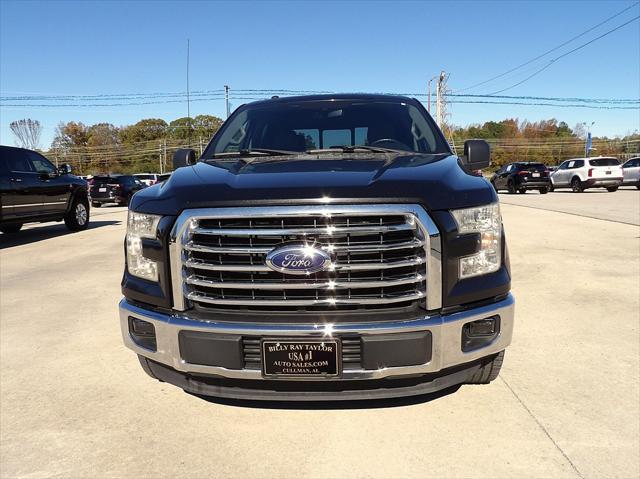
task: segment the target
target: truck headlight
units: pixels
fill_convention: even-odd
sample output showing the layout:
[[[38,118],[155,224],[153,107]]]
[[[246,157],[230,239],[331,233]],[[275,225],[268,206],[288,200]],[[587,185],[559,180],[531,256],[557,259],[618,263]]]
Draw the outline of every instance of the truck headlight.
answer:
[[[459,234],[480,233],[480,250],[476,253],[459,259],[459,275],[461,279],[477,276],[497,271],[500,267],[501,261],[501,235],[502,225],[500,211],[498,203],[483,206],[451,211],[458,226]]]
[[[129,273],[140,278],[152,281],[158,281],[158,263],[143,256],[142,238],[156,239],[157,226],[161,217],[154,215],[133,212],[129,210],[127,223],[126,246],[127,266]]]

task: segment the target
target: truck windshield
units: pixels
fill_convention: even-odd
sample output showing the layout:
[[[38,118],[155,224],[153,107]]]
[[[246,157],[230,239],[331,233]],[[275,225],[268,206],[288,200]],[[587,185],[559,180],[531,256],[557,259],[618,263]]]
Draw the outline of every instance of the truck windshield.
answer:
[[[413,104],[397,101],[320,100],[315,101],[281,102],[266,104],[249,105],[238,112],[229,120],[204,153],[203,158],[210,158],[217,154],[235,152],[248,152],[255,149],[280,150],[284,152],[305,152],[311,150],[322,150],[344,147],[364,146],[431,154],[450,153],[449,147],[443,140],[433,121]]]

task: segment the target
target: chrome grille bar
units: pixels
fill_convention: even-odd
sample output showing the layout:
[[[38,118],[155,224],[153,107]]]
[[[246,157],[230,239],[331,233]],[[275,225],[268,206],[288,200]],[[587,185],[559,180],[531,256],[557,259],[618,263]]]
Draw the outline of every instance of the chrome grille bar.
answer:
[[[397,297],[384,297],[380,298],[370,297],[335,298],[327,299],[271,299],[267,300],[255,299],[229,299],[191,292],[186,295],[190,300],[213,304],[246,306],[248,302],[252,305],[259,306],[323,306],[346,305],[375,304],[383,304],[403,302],[418,300],[424,298],[424,293],[420,292],[415,292],[410,294]]]
[[[208,229],[197,228],[193,230],[192,234],[222,236],[276,236],[317,234],[326,235],[330,235],[342,233],[371,233],[375,234],[396,231],[414,230],[416,226],[409,224],[402,224],[400,225],[360,226],[350,227],[335,227],[331,226],[319,227],[285,228],[256,228],[242,229],[230,228]]]
[[[344,281],[336,280],[313,282],[244,282],[214,281],[195,276],[190,276],[184,279],[186,283],[199,286],[211,288],[248,289],[265,290],[296,289],[308,289],[312,288],[324,290],[328,290],[350,288],[366,288],[389,287],[416,283],[424,280],[423,276],[419,274],[397,279],[361,281],[354,280],[350,281]]]
[[[369,244],[353,244],[349,245],[337,244],[333,244],[329,246],[321,246],[322,249],[333,252],[350,251],[367,252],[388,251],[421,247],[425,245],[424,241],[418,239],[414,239],[410,241],[395,243],[387,243],[373,245]],[[232,253],[235,254],[266,254],[274,248],[272,247],[222,247],[202,245],[191,242],[184,245],[185,250],[216,254]]]
[[[423,258],[416,258],[407,260],[385,262],[357,263],[342,265],[335,265],[331,271],[358,271],[377,270],[397,268],[420,265],[427,261]],[[264,272],[273,271],[265,265],[239,265],[217,264],[191,260],[185,260],[184,265],[189,268],[200,269],[215,271],[245,271]]]

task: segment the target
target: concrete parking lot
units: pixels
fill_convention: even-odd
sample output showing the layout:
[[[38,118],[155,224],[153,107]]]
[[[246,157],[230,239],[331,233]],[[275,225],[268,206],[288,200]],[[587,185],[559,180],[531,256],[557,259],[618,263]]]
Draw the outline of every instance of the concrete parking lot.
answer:
[[[622,190],[614,193],[500,195],[511,257],[517,320],[513,344],[507,352],[501,376],[489,386],[464,386],[449,394],[395,401],[344,404],[268,404],[204,400],[146,377],[133,354],[122,346],[117,315],[126,213],[125,208],[94,208],[91,229],[69,235],[63,225],[32,225],[16,236],[0,237],[0,477],[147,477],[151,476],[306,477],[523,477],[634,478],[640,476],[640,330],[640,191]]]

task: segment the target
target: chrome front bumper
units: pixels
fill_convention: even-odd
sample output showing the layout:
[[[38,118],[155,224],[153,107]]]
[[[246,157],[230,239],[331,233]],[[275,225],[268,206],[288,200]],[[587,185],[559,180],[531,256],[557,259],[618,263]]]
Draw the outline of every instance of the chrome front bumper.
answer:
[[[432,354],[430,362],[420,365],[371,369],[344,370],[339,380],[379,379],[389,377],[431,373],[486,357],[504,350],[511,343],[514,321],[515,299],[510,295],[503,300],[489,305],[446,315],[434,315],[405,321],[333,324],[277,324],[230,322],[207,322],[191,319],[185,313],[163,314],[135,306],[123,299],[119,306],[121,329],[125,345],[140,355],[184,373],[212,375],[234,379],[263,380],[262,371],[254,369],[232,369],[187,363],[182,359],[179,344],[179,332],[184,330],[246,336],[267,337],[321,338],[326,337],[356,336],[423,331],[430,331],[432,336]],[[463,324],[495,315],[500,316],[500,334],[487,346],[468,352],[463,352],[461,348],[461,337]],[[129,316],[153,323],[156,332],[157,350],[151,351],[136,344],[129,335]]]

